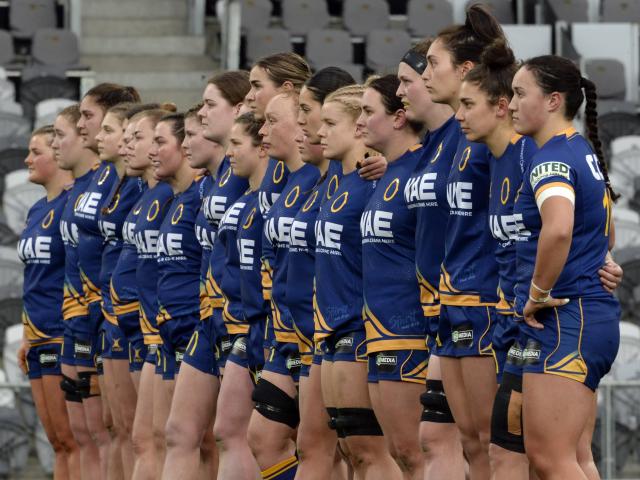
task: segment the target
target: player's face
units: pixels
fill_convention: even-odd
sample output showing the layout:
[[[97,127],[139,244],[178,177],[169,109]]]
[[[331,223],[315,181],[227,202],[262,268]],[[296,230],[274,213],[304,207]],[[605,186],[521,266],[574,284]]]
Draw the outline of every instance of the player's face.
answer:
[[[77,124],[78,131],[79,131],[84,143],[84,146],[88,148],[97,149],[95,137],[99,133],[104,116],[104,113],[102,109],[94,100],[92,96],[86,96],[81,100],[80,108],[81,116]]]
[[[102,122],[101,128],[95,139],[97,144],[100,159],[103,160],[111,161],[119,157],[119,146],[123,133],[122,122],[112,113],[107,113]]]
[[[237,109],[224,98],[216,85],[212,84],[208,84],[203,94],[203,107],[198,111],[198,115],[202,120],[202,124],[204,136],[211,141],[224,142],[230,131]]]
[[[402,61],[399,65],[397,75],[400,82],[396,95],[401,98],[403,104],[406,112],[406,115],[409,120],[424,121],[425,113],[428,112],[432,102],[430,95],[421,76],[415,70]]]
[[[538,85],[532,72],[525,67],[519,69],[516,73],[512,82],[512,86],[514,95],[509,105],[512,114],[513,126],[517,133],[529,136],[534,135],[541,130],[547,120],[548,114],[546,110],[546,97],[541,89]]]
[[[306,136],[310,144],[319,144],[320,140],[317,133],[321,125],[321,110],[322,104],[315,100],[311,91],[310,91],[305,87],[303,87],[300,93],[299,100],[299,107],[297,120],[303,132]]]
[[[394,133],[394,116],[387,113],[383,103],[381,94],[372,88],[367,88],[362,97],[362,113],[358,119],[357,124],[362,134],[366,146],[375,150],[380,151],[384,151],[384,146],[388,140]]]
[[[427,54],[427,67],[422,75],[426,87],[431,96],[432,102],[449,104],[457,96],[463,76],[460,68],[458,68],[453,64],[451,54],[440,40],[436,39],[431,45]]]
[[[254,146],[251,136],[246,133],[244,125],[237,123],[232,126],[227,152],[234,174],[243,178],[249,178],[259,164],[260,160],[260,146]]]
[[[282,95],[278,95],[270,101],[265,112],[265,122],[260,131],[263,139],[263,147],[270,156],[277,159],[283,159],[288,157],[291,153],[297,149],[295,142],[295,136],[299,130],[296,120],[296,109],[292,98]]]
[[[203,168],[207,168],[215,153],[219,155],[222,148],[219,143],[208,140],[204,135],[204,129],[197,116],[189,116],[185,121],[185,137],[182,144],[184,152],[191,167],[196,169]]]
[[[54,153],[50,145],[51,139],[51,135],[36,135],[30,139],[28,155],[24,162],[28,170],[28,178],[30,182],[37,184],[43,185],[47,183],[55,173],[58,167],[54,157]]]
[[[151,165],[150,150],[153,142],[154,130],[151,120],[144,117],[134,122],[133,137],[131,143],[132,153],[129,159],[129,167],[136,170],[144,170]]]
[[[272,80],[268,76],[267,72],[262,68],[258,66],[254,66],[250,72],[250,80],[251,88],[245,98],[248,105],[257,118],[264,118],[267,105],[272,98],[278,93],[278,88]]]
[[[75,124],[72,124],[65,116],[58,115],[54,123],[54,130],[55,132],[52,147],[56,161],[61,169],[68,170],[72,169],[82,157],[84,147],[82,138],[79,134]]]
[[[295,141],[302,160],[307,163],[317,166],[321,164],[324,159],[322,151],[322,147],[319,143],[311,144],[309,139],[301,129],[295,137]]]
[[[171,128],[171,123],[164,121],[160,121],[157,125],[154,132],[153,140],[149,154],[154,170],[155,176],[160,179],[166,179],[174,177],[182,165],[183,155],[181,145],[173,134]]]
[[[126,127],[124,128],[124,132],[120,143],[119,154],[124,160],[126,167],[126,175],[131,176],[141,176],[143,172],[132,168],[130,163],[134,153],[133,146],[134,132],[136,124],[125,120]]]
[[[320,139],[324,157],[328,159],[342,160],[347,153],[352,150],[357,140],[356,123],[352,115],[345,111],[342,105],[336,102],[327,102],[322,105],[321,118],[322,123],[318,134]]]
[[[483,142],[494,130],[498,122],[497,112],[499,106],[490,104],[487,94],[483,91],[475,84],[467,82],[463,82],[460,91],[460,102],[459,107],[456,113],[456,118],[460,124],[463,133],[466,137],[468,141],[477,142]]]

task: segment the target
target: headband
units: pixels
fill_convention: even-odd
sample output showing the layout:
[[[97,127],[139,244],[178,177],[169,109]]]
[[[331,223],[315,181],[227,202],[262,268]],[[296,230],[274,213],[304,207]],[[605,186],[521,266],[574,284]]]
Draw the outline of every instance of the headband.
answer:
[[[416,52],[415,50],[410,50],[402,57],[401,61],[409,65],[413,69],[420,75],[424,72],[427,66],[427,61],[425,56]]]

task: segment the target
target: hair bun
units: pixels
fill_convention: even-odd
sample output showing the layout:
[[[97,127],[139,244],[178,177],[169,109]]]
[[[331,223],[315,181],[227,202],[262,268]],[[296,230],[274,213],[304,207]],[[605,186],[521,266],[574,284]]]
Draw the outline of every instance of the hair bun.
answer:
[[[169,102],[165,102],[160,104],[159,108],[168,112],[174,113],[177,112],[177,106],[175,103]]]
[[[481,55],[480,63],[490,70],[499,70],[512,67],[516,62],[515,56],[512,50],[507,43],[506,39],[502,38],[497,38],[490,44],[486,46]]]

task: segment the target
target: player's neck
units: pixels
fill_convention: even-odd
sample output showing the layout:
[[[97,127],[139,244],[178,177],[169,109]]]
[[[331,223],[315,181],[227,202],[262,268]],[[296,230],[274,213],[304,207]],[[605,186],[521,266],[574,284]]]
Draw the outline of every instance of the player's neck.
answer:
[[[67,186],[71,184],[73,180],[70,173],[66,171],[58,169],[58,171],[50,178],[47,181],[43,186],[45,188],[46,192],[47,201],[51,201],[60,195],[65,188]]]
[[[433,103],[428,112],[424,112],[426,113],[424,121],[425,126],[428,131],[432,131],[436,130],[441,127],[452,117],[454,113],[449,105],[445,104],[441,104]]]
[[[540,148],[547,143],[550,139],[568,129],[573,127],[573,123],[558,114],[557,116],[551,116],[541,129],[541,130],[532,135],[536,145]]]
[[[263,181],[268,164],[268,157],[261,157],[258,165],[249,177],[248,179],[251,191],[258,191],[262,182]]]
[[[343,174],[346,175],[356,170],[358,162],[362,161],[365,157],[367,150],[364,144],[361,140],[357,140],[356,143],[352,149],[348,151],[342,159],[342,166]]]
[[[81,157],[71,170],[72,176],[75,178],[79,178],[83,176],[89,172],[99,161],[98,156],[91,150],[87,149],[83,149],[82,152]]]
[[[411,133],[407,130],[396,131],[386,144],[381,150],[382,154],[387,160],[390,163],[396,160],[406,153],[410,148],[419,143],[418,136],[411,131]]]
[[[495,158],[500,158],[506,150],[511,140],[516,133],[512,125],[511,121],[506,121],[499,124],[490,135],[487,136],[485,143]]]
[[[187,161],[184,158],[181,165],[176,173],[168,181],[175,195],[176,194],[181,193],[188,189],[191,184],[192,184],[196,174],[195,170],[194,170],[189,166]]]

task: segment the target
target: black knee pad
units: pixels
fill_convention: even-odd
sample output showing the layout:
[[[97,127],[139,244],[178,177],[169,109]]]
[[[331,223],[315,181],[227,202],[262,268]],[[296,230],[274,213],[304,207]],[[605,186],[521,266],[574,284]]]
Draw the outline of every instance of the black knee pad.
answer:
[[[356,436],[383,436],[382,430],[372,409],[364,408],[337,408],[338,414],[336,421],[337,431],[341,431],[343,437]]]
[[[454,419],[449,406],[444,390],[442,381],[438,380],[427,380],[426,384],[427,390],[421,395],[420,400],[424,408],[420,421],[439,423],[455,423]]]
[[[64,392],[65,400],[71,402],[75,402],[82,403],[82,396],[78,390],[78,384],[77,380],[67,376],[63,374],[63,378],[60,383],[61,390]]]
[[[295,430],[300,421],[297,401],[282,390],[265,379],[261,378],[254,389],[252,395],[252,399],[255,403],[255,409],[266,418],[273,421],[284,424]]]
[[[100,396],[101,392],[97,372],[91,371],[84,371],[78,373],[79,378],[77,381],[77,385],[78,391],[82,398],[84,399],[96,396]]]
[[[338,428],[337,421],[338,413],[338,409],[334,407],[326,407],[326,410],[329,417],[328,426],[331,430],[335,430],[339,438],[344,438],[343,432]]]
[[[501,384],[496,395],[493,407],[491,423],[491,443],[512,452],[521,453],[525,454],[522,419],[522,378],[516,375],[504,373]]]

